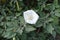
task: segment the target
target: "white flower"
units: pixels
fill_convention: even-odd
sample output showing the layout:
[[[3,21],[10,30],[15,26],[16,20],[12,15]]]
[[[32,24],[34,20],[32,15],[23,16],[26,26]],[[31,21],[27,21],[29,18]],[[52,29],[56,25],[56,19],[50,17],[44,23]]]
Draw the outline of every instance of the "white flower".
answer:
[[[36,24],[37,21],[39,17],[37,13],[33,10],[28,10],[23,13],[23,14],[25,22],[31,24]]]

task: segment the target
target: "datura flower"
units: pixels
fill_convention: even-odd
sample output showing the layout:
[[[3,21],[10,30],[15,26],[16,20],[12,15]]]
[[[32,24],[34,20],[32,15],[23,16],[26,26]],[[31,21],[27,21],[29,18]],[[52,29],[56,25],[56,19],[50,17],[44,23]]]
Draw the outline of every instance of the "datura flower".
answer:
[[[24,19],[26,23],[32,24],[36,24],[36,23],[39,18],[38,14],[33,10],[28,10],[24,12],[23,13]]]

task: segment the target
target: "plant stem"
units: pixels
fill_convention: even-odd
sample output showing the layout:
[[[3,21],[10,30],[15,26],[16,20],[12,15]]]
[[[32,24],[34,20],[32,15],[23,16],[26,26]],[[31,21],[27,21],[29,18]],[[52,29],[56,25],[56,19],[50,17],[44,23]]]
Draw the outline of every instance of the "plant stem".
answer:
[[[16,3],[18,12],[19,10],[19,5],[17,0]]]

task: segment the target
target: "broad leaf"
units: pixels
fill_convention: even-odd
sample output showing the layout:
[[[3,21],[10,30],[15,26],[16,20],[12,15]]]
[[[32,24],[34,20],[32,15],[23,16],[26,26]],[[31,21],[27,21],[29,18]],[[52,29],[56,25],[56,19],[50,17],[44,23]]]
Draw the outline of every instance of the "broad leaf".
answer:
[[[51,33],[51,35],[54,29],[52,25],[50,24],[48,24],[47,28],[46,28],[49,34],[50,33]]]
[[[58,17],[60,17],[60,9],[56,9],[58,10],[55,10],[55,15]]]
[[[25,31],[28,32],[30,32],[36,30],[35,28],[29,25],[25,27]]]

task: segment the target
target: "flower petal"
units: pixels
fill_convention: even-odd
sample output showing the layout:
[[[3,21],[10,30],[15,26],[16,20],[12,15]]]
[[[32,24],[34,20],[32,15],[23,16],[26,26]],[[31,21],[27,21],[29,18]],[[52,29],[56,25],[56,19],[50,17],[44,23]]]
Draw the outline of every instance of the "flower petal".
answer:
[[[37,21],[39,17],[38,15],[35,11],[31,10],[28,10],[24,12],[23,15],[26,23],[32,24],[36,24]]]

